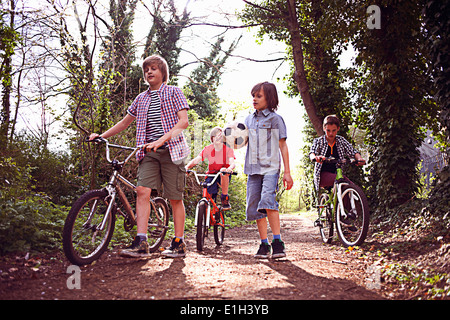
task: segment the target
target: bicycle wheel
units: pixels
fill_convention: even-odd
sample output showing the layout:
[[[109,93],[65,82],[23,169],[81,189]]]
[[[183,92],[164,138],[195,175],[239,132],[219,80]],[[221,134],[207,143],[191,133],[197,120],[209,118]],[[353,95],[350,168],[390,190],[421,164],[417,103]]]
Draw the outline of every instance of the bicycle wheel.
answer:
[[[316,224],[319,228],[319,230],[323,243],[331,244],[334,232],[333,226],[331,209],[329,204],[325,204],[329,201],[329,193],[322,193],[319,198],[319,208],[318,206],[319,217]]]
[[[92,190],[84,194],[75,202],[70,210],[65,222],[63,232],[63,249],[66,256],[71,263],[77,265],[87,265],[98,259],[106,249],[112,237],[115,225],[115,205],[107,219],[104,229],[100,230],[103,221],[109,204],[108,193],[106,190]]]
[[[341,242],[346,246],[356,246],[362,244],[367,235],[369,226],[369,208],[367,199],[364,193],[360,187],[353,184],[342,186],[342,199],[344,206],[344,211],[343,213],[339,204],[336,217],[337,232]]]
[[[220,210],[220,211],[218,214],[218,219],[216,219],[216,223],[214,226],[214,238],[217,245],[222,245],[224,240],[225,228],[225,220],[224,211]]]
[[[157,251],[164,239],[168,228],[168,224],[170,215],[169,212],[169,208],[165,199],[158,197],[154,199],[153,198],[154,208],[151,204],[148,226],[148,237],[149,249],[151,253]]]
[[[206,218],[208,203],[205,201],[201,201],[198,205],[197,220],[197,231],[196,236],[197,250],[201,251],[203,250],[204,242],[206,235],[207,229],[206,222]]]

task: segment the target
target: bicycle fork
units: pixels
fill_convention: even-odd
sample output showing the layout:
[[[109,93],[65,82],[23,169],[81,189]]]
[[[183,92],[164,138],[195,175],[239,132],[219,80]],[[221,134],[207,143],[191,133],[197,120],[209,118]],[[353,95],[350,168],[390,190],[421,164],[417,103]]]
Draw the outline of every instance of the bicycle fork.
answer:
[[[111,213],[115,202],[116,195],[117,195],[115,187],[114,187],[116,182],[117,172],[114,172],[114,173],[111,178],[110,181],[105,189],[107,190],[108,194],[107,198],[109,198],[109,203],[102,221],[99,228],[98,226],[96,229],[96,233],[98,231],[103,231]],[[97,200],[94,204],[87,220],[84,224],[89,226],[97,207]]]
[[[206,199],[203,199],[199,201],[196,207],[195,221],[194,224],[196,226],[198,225],[198,221],[199,207],[202,201],[203,203],[203,201],[207,204],[207,208],[205,226],[208,228],[210,225],[210,213],[211,207]]]

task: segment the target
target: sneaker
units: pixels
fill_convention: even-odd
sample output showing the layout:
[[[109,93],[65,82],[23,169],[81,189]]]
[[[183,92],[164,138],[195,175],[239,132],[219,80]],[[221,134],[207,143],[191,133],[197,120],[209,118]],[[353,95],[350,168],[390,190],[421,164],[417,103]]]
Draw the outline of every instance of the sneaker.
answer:
[[[135,237],[135,238],[130,246],[125,249],[119,250],[119,255],[125,257],[137,258],[150,256],[149,255],[149,245],[147,241],[143,240],[142,241],[139,237]]]
[[[185,257],[186,253],[186,246],[183,240],[177,241],[175,240],[178,238],[173,238],[170,247],[165,250],[161,253],[163,256],[172,258]]]
[[[221,202],[223,211],[224,210],[230,210],[231,208],[231,206],[229,202],[229,196],[227,195],[223,195],[222,193],[221,198]]]
[[[258,259],[266,259],[270,257],[271,250],[271,246],[269,244],[265,243],[261,243],[261,244],[258,251],[254,257]]]
[[[274,239],[272,242],[272,248],[273,252],[272,255],[272,259],[274,259],[286,257],[285,248],[284,242],[282,240],[278,239]]]

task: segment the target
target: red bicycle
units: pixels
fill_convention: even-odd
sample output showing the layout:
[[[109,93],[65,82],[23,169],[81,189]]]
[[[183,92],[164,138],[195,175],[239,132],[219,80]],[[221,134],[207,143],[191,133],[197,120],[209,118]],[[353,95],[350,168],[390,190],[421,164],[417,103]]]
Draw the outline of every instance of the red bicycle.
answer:
[[[205,238],[207,237],[210,226],[213,226],[214,234],[214,238],[217,245],[222,245],[223,243],[226,225],[225,224],[225,219],[223,207],[217,205],[207,190],[208,187],[215,183],[218,178],[222,175],[238,175],[235,173],[219,172],[215,174],[199,174],[194,171],[187,170],[187,173],[194,173],[197,182],[202,188],[202,199],[197,203],[195,219],[195,226],[197,231],[196,236],[197,250],[201,251],[203,250]],[[199,177],[207,178],[212,177],[211,182],[204,181],[200,182]]]

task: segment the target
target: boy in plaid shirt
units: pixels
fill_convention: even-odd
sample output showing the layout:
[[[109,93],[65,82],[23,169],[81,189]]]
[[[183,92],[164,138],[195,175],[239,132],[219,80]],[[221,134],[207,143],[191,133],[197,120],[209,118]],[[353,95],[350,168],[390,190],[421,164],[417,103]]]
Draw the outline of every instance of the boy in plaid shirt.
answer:
[[[344,159],[346,155],[354,158],[357,160],[362,161],[357,164],[361,166],[365,164],[365,160],[361,156],[359,152],[344,138],[338,135],[340,128],[340,119],[335,115],[328,115],[323,122],[324,135],[318,138],[314,139],[313,143],[311,147],[309,156],[311,161],[316,161],[314,171],[314,183],[317,192],[320,187],[326,187],[333,186],[336,175],[336,165],[334,164],[323,163],[324,159],[331,156],[337,159]]]
[[[167,62],[160,56],[154,55],[145,59],[142,66],[144,79],[150,86],[148,90],[138,95],[127,111],[127,115],[122,120],[101,135],[104,138],[109,138],[128,128],[131,123],[136,119],[136,144],[144,147],[135,155],[139,163],[138,174],[136,209],[137,219],[137,235],[129,248],[120,251],[121,256],[136,257],[141,257],[149,255],[149,246],[147,242],[147,228],[150,210],[150,197],[152,189],[158,189],[164,184],[164,197],[169,198],[173,211],[175,235],[169,248],[161,253],[166,257],[184,257],[186,253],[185,245],[183,240],[185,219],[185,208],[183,202],[183,195],[185,184],[185,175],[184,160],[190,152],[182,131],[189,126],[187,112],[189,108],[186,98],[180,89],[166,84],[169,78],[169,73]],[[98,134],[91,134],[91,140],[99,136]]]

